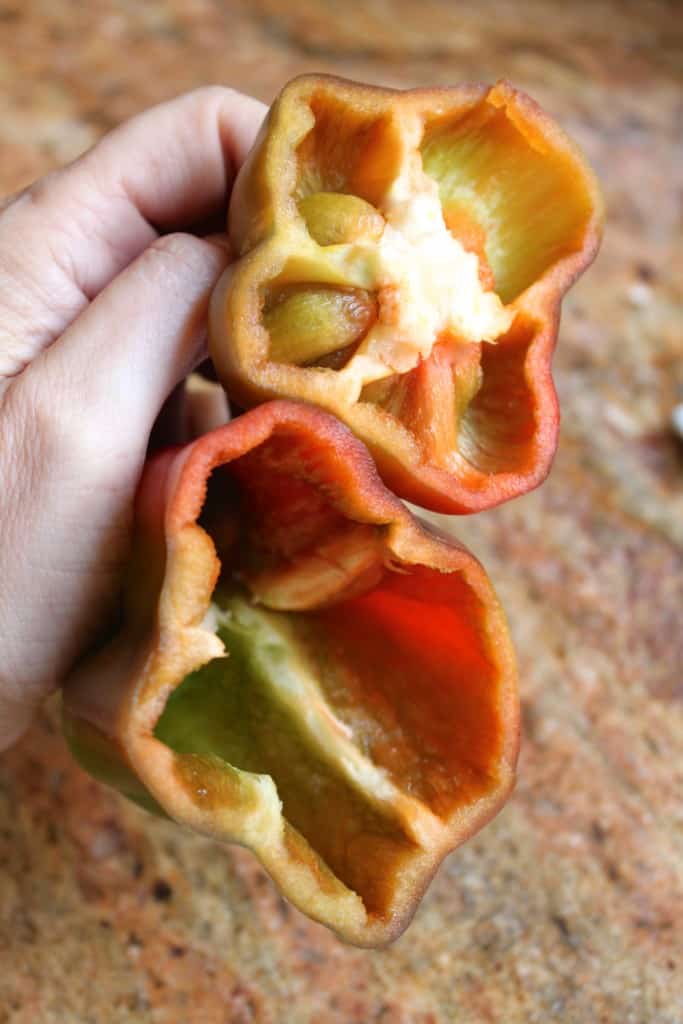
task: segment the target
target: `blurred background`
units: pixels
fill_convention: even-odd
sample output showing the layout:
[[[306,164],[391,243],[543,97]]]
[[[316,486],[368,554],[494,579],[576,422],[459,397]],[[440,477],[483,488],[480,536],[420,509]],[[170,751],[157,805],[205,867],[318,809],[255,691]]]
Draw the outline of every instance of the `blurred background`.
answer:
[[[531,94],[580,143],[604,185],[609,219],[601,255],[565,302],[555,372],[563,413],[561,443],[553,471],[542,489],[503,508],[447,524],[485,563],[507,611],[519,654],[524,731],[517,790],[505,810],[488,828],[444,863],[410,929],[391,949],[372,952],[350,949],[286,904],[247,851],[223,849],[148,816],[84,776],[69,759],[49,708],[26,738],[0,760],[0,1021],[15,1024],[187,1024],[375,1022],[379,1024],[549,1024],[679,1024],[683,1019],[683,628],[683,442],[673,428],[672,411],[683,398],[683,9],[677,0],[478,1],[412,0],[127,0],[0,0],[0,194],[11,192],[82,152],[115,124],[153,103],[207,82],[228,84],[269,102],[289,77],[313,70],[399,87],[507,78]]]

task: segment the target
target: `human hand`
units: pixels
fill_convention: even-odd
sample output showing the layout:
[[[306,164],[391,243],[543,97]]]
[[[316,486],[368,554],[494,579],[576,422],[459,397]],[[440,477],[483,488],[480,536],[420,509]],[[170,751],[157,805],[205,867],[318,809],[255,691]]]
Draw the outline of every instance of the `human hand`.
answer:
[[[58,686],[73,662],[102,627],[115,602],[128,546],[133,498],[153,425],[167,396],[206,355],[205,315],[211,289],[230,258],[225,245],[176,230],[199,223],[224,209],[236,168],[243,161],[266,110],[261,103],[224,88],[210,86],[144,112],[112,132],[75,163],[44,178],[0,207],[0,750],[24,733],[40,700]]]

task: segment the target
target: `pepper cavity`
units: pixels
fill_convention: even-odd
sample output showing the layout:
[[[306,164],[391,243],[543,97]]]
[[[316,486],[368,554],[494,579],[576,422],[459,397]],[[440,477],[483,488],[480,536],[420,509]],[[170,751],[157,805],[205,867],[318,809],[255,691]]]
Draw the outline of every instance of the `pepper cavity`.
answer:
[[[126,618],[111,643],[80,668],[64,696],[67,731],[74,752],[93,772],[139,802],[218,838],[250,845],[292,901],[355,943],[372,945],[393,938],[407,923],[437,862],[492,814],[512,786],[518,736],[514,661],[504,620],[483,570],[463,548],[431,536],[381,484],[363,447],[340,423],[308,406],[271,402],[243,415],[177,453],[165,453],[151,462],[141,484]],[[159,576],[150,579],[149,564],[159,566]],[[139,606],[144,580],[146,609]]]
[[[507,84],[399,92],[313,75],[290,82],[275,102],[265,128],[235,182],[229,216],[231,242],[242,258],[225,273],[212,298],[210,342],[213,359],[225,387],[246,407],[276,396],[314,403],[337,415],[367,444],[386,483],[401,497],[436,511],[460,513],[489,507],[535,487],[547,474],[557,443],[558,411],[550,370],[562,295],[597,252],[603,209],[595,180],[576,148],[530,99]]]

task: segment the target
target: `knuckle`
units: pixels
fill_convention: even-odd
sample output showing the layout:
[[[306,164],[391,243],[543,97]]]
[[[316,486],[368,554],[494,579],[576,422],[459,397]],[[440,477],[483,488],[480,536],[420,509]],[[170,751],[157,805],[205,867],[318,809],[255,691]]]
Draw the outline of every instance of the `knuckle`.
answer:
[[[208,84],[193,90],[188,94],[190,98],[196,102],[202,107],[212,108],[220,105],[228,99],[237,95],[237,91],[230,87],[217,84]]]
[[[61,173],[58,169],[48,173],[16,191],[0,198],[0,217],[11,210],[30,205],[40,205],[46,195],[51,192]]]
[[[59,186],[64,176],[64,170],[60,168],[49,172],[45,175],[31,183],[28,187],[21,192],[18,197],[19,201],[40,208],[50,201],[55,191]]]
[[[218,246],[204,240],[183,232],[177,232],[161,236],[150,245],[141,258],[146,265],[146,270],[159,282],[166,283],[181,276],[203,281],[210,274],[214,274],[226,257]]]
[[[152,258],[159,256],[162,258],[170,257],[174,259],[178,257],[184,258],[191,255],[199,240],[190,234],[182,232],[173,232],[161,236],[153,241],[148,248],[147,252],[151,254]]]
[[[156,284],[168,286],[172,280],[177,279],[179,273],[186,268],[191,272],[198,266],[198,249],[201,243],[190,235],[180,232],[175,232],[161,237],[153,241],[140,258],[145,272]]]

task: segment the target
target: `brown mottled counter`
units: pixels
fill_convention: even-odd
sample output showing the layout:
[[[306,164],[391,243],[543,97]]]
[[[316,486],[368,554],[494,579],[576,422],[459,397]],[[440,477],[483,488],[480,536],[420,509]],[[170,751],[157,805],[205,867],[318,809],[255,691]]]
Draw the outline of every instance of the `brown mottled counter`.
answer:
[[[454,523],[454,530],[485,562],[507,609],[519,653],[525,728],[517,791],[497,821],[445,862],[408,932],[390,949],[374,952],[350,949],[284,903],[248,852],[220,847],[145,815],[84,776],[68,757],[50,709],[16,748],[0,758],[0,1022],[6,1024],[244,1024],[248,1023],[477,1024],[681,1024],[683,1009],[683,448],[670,428],[672,407],[683,398],[683,105],[683,26],[677,1],[581,0],[564,6],[545,0],[455,3],[439,0],[339,3],[334,0],[153,0],[143,3],[0,0],[0,192],[9,192],[82,151],[109,127],[146,105],[208,81],[220,81],[269,100],[284,81],[303,70],[323,70],[384,84],[411,85],[506,77],[532,93],[581,143],[604,184],[609,221],[601,256],[566,304],[555,370],[563,411],[562,441],[552,475],[540,490],[501,509]]]

